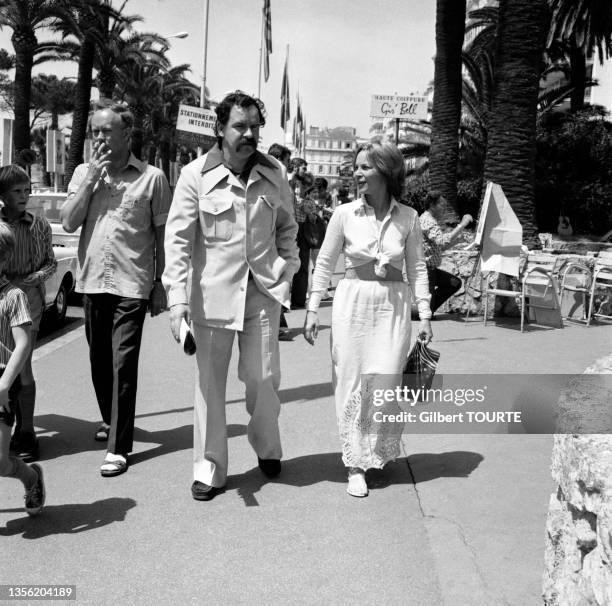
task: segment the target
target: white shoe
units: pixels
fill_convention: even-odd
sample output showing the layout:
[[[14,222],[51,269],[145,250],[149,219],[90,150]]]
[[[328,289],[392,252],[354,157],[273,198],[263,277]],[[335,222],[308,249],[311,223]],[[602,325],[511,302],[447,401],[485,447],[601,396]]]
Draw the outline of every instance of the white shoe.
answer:
[[[365,477],[365,473],[363,470],[355,468],[349,468],[347,493],[352,496],[359,497],[364,497],[368,496],[368,489]]]

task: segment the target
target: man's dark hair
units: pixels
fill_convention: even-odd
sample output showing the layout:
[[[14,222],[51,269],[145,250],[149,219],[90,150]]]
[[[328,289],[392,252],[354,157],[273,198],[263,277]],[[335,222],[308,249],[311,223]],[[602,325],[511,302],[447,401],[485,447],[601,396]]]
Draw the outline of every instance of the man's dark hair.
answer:
[[[437,204],[443,196],[440,190],[430,190],[426,195],[424,203],[424,207],[426,210]]]
[[[314,187],[327,189],[328,185],[328,181],[325,178],[321,177],[316,177],[314,181]]]
[[[273,143],[268,150],[268,154],[274,157],[282,162],[284,158],[291,157],[291,151],[286,147],[278,143]]]
[[[301,166],[307,166],[307,162],[302,158],[298,157],[295,157],[291,159],[290,164],[290,172],[294,172]]]
[[[219,125],[224,126],[227,124],[232,108],[235,106],[245,109],[251,107],[256,107],[259,115],[259,124],[261,127],[265,126],[266,118],[265,106],[261,100],[255,97],[249,95],[239,90],[237,90],[226,95],[220,103],[215,107],[215,112],[217,116],[217,122],[215,125],[215,134],[219,137]]]

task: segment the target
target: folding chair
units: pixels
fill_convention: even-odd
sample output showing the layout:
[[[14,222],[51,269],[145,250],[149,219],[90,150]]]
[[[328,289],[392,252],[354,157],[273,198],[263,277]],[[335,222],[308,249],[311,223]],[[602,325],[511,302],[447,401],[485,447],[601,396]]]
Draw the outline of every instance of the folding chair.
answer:
[[[519,290],[509,290],[490,287],[488,278],[484,280],[483,296],[484,300],[484,326],[487,322],[488,300],[488,294],[519,298],[521,302],[521,333],[524,329],[525,307],[537,309],[551,310],[560,309],[558,295],[558,285],[553,272],[558,259],[554,255],[541,253],[530,253],[523,266],[519,276]],[[552,305],[547,305],[533,301],[534,297],[538,299],[544,299],[548,296],[552,297]],[[527,302],[527,297],[531,298]]]
[[[565,319],[585,322],[589,323],[589,316],[587,312],[589,305],[589,297],[593,276],[591,269],[579,261],[570,261],[562,270],[560,274],[561,282],[559,296],[560,306],[563,310],[563,298],[566,291],[577,293],[582,295],[582,299],[583,309],[582,318],[576,318],[569,313],[562,317]],[[574,305],[572,309],[576,309]]]
[[[593,273],[590,292],[590,301],[587,322],[587,327],[593,317],[601,317],[612,318],[612,315],[600,312],[602,305],[598,311],[594,311],[594,301],[597,288],[602,288],[607,290],[612,289],[612,252],[606,251],[601,251],[597,256]],[[609,302],[610,296],[608,295],[604,302]]]

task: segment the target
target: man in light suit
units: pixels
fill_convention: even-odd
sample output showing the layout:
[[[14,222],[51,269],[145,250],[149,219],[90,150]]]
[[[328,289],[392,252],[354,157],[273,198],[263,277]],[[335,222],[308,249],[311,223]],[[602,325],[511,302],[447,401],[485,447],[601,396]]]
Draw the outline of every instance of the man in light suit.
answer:
[[[191,490],[195,500],[209,500],[225,489],[228,463],[225,394],[228,369],[235,334],[238,334],[240,354],[238,376],[246,385],[246,407],[250,417],[246,434],[257,455],[259,467],[266,476],[273,477],[280,473],[282,452],[278,425],[280,372],[278,336],[281,305],[289,307],[290,282],[299,265],[296,237],[297,230],[285,168],[276,159],[257,151],[259,130],[265,123],[264,105],[260,100],[238,91],[228,94],[216,108],[217,146],[182,169],[167,221],[165,242],[166,260],[163,282],[167,290],[172,334],[179,341],[181,321],[193,322],[198,374],[194,411],[194,479]],[[186,294],[190,263],[193,268],[190,302]]]

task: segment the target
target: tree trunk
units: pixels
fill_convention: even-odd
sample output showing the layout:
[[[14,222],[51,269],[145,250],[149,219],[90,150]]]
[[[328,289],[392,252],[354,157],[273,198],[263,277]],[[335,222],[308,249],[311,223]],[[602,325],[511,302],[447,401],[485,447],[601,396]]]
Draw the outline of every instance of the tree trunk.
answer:
[[[466,0],[437,0],[436,17],[436,47],[431,145],[429,171],[429,184],[431,189],[439,190],[448,201],[447,221],[457,221],[457,169],[459,145],[459,130],[462,90],[462,50],[465,26]]]
[[[171,149],[171,145],[169,140],[164,137],[160,142],[160,154],[162,166],[162,169],[169,182],[170,180],[170,171]]]
[[[78,79],[77,78],[71,137],[69,155],[66,167],[65,182],[69,183],[75,168],[83,162],[83,152],[89,116],[93,66],[95,49],[94,40],[87,36],[82,44],[79,57]]]
[[[144,126],[144,113],[142,109],[137,107],[133,107],[134,120],[134,124],[132,136],[132,142],[131,151],[138,159],[142,159],[142,151],[144,139],[143,124]]]
[[[14,101],[14,118],[13,135],[14,157],[18,160],[22,151],[30,148],[30,114],[31,92],[31,78],[34,50],[37,44],[37,39],[33,32],[16,30],[12,36],[12,41],[15,51]]]
[[[572,35],[570,42],[570,48],[569,53],[570,57],[571,83],[574,87],[570,97],[570,107],[572,111],[577,111],[584,108],[585,88],[587,75],[586,64],[586,59],[583,50],[577,46],[575,39]]]
[[[496,68],[492,105],[489,120],[488,142],[484,170],[485,183],[490,180],[501,185],[507,198],[523,228],[523,242],[530,247],[538,245],[534,201],[536,137],[536,113],[541,63],[549,20],[547,0],[500,0],[499,25],[495,62]]]

